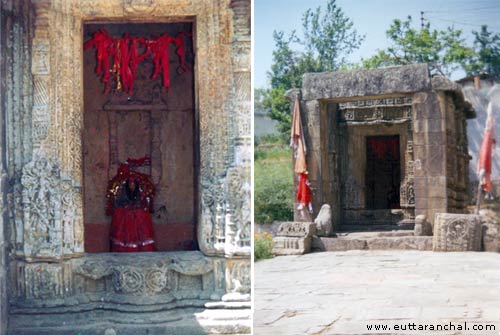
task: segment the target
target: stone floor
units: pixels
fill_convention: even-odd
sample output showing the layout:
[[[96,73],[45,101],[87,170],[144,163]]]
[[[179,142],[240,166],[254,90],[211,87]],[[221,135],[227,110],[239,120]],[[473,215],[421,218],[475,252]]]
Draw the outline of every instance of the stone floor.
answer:
[[[435,253],[427,251],[397,251],[355,250],[345,252],[330,252],[314,253],[301,256],[283,256],[268,260],[260,261],[255,264],[255,291],[254,334],[292,335],[299,334],[500,334],[500,253]],[[367,330],[369,324],[392,327],[386,331]],[[496,331],[473,331],[473,326],[485,327],[494,324]],[[432,331],[431,325],[436,330],[438,325],[449,331]],[[419,326],[428,327],[427,331],[417,331]],[[396,325],[401,328],[405,327],[406,331],[394,330]],[[470,331],[460,331],[467,326]],[[450,322],[456,329],[451,328]]]

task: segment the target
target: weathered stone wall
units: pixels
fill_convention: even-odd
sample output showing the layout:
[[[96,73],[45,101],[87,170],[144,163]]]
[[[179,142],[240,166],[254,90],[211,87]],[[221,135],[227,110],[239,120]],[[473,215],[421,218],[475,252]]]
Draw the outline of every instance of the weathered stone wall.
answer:
[[[467,169],[469,157],[468,153],[465,120],[475,116],[470,105],[464,99],[461,89],[455,84],[439,76],[432,79],[432,92],[417,92],[414,107],[415,112],[414,117],[415,138],[414,142],[415,162],[415,182],[416,214],[425,214],[430,222],[434,222],[435,213],[463,213],[467,202],[467,194],[468,176]]]
[[[287,95],[291,100],[299,93],[302,118],[308,151],[307,161],[313,197],[314,218],[324,202],[331,205],[333,225],[338,230],[339,224],[354,223],[359,221],[350,210],[361,211],[359,215],[377,217],[377,213],[362,213],[366,209],[365,192],[365,172],[366,156],[365,142],[366,136],[381,135],[400,135],[401,175],[400,201],[405,219],[412,219],[419,214],[425,214],[432,223],[436,212],[461,212],[466,204],[467,166],[468,158],[465,118],[475,117],[470,105],[465,102],[461,91],[456,84],[442,77],[430,78],[427,65],[412,65],[365,71],[326,73],[311,73],[304,76],[302,90],[291,90]],[[391,220],[381,213],[379,223]]]
[[[6,262],[6,246],[5,242],[6,230],[6,223],[2,214],[0,218],[0,335],[4,335],[7,327],[8,304],[6,284],[7,280],[6,271],[7,267]],[[0,124],[2,125],[1,129],[3,130],[5,108],[5,98],[6,82],[2,79],[6,77],[6,68],[7,66],[6,57],[2,56],[0,63],[0,85]],[[7,27],[6,20],[7,15],[3,16],[5,3],[0,2],[0,11],[2,14],[0,17],[0,54],[5,55],[5,46],[8,35],[6,35],[6,31]],[[3,213],[5,204],[4,197],[6,194],[6,190],[2,187],[0,190],[0,203],[1,213]],[[5,144],[2,140],[0,147],[1,158],[1,166],[3,171],[3,160],[5,148]],[[1,140],[4,136],[0,136]],[[0,134],[3,135],[3,131]]]
[[[105,323],[81,334],[103,333],[101,328],[117,322],[140,323],[134,313],[157,308],[157,313],[142,323],[148,329],[159,317],[159,328],[169,324],[179,333],[249,332],[250,254],[250,119],[250,1],[208,0],[197,1],[175,0],[70,0],[34,0],[28,1],[4,1],[2,5],[18,8],[10,39],[6,44],[10,51],[8,65],[5,103],[7,149],[5,156],[9,181],[8,231],[10,262],[10,334],[63,334],[85,328],[95,318],[102,317]],[[84,255],[82,178],[83,76],[83,22],[88,21],[171,22],[194,20],[195,69],[194,87],[196,118],[199,130],[194,139],[201,149],[194,159],[199,165],[197,222],[198,240],[201,250],[177,254],[161,253],[141,255],[139,263],[133,256],[109,254]],[[219,310],[230,315],[223,321],[213,321]],[[54,317],[73,312],[82,317]],[[136,299],[136,292],[148,292],[143,299]]]
[[[7,295],[10,290],[10,283],[8,279],[8,266],[12,249],[17,244],[13,237],[19,222],[9,220],[12,214],[12,205],[17,193],[19,200],[20,188],[19,182],[23,163],[30,159],[29,151],[31,147],[24,137],[25,132],[30,131],[29,121],[30,117],[26,110],[31,104],[32,97],[31,78],[28,66],[31,53],[30,39],[32,32],[32,13],[29,1],[7,1],[0,2],[1,15],[0,22],[0,76],[1,80],[0,85],[0,143],[1,158],[0,163],[0,187],[1,191],[0,202],[0,334],[6,334],[9,308]],[[21,127],[19,132],[14,135],[8,128],[14,124]],[[23,153],[27,153],[26,157],[22,157]]]

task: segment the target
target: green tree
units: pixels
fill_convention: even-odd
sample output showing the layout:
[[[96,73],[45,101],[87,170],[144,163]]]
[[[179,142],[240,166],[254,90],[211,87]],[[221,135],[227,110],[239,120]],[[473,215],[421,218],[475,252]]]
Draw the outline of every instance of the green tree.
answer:
[[[290,106],[284,95],[287,90],[301,86],[303,73],[311,72],[334,71],[350,66],[347,60],[347,56],[357,49],[365,37],[360,36],[353,27],[353,23],[336,4],[336,0],[329,0],[325,9],[319,7],[314,10],[310,9],[305,12],[302,19],[303,37],[299,37],[295,31],[288,35],[281,31],[275,31],[273,35],[275,46],[273,53],[273,62],[268,76],[270,80],[271,88],[262,91],[262,107],[269,111],[271,117],[279,122],[279,129],[285,138],[289,133],[291,123]]]
[[[467,75],[473,75],[485,72],[497,78],[500,78],[500,34],[494,34],[488,30],[488,26],[482,25],[480,31],[472,31],[475,37],[474,44],[474,51],[475,53],[472,59],[464,64],[464,68],[466,71]]]
[[[409,15],[406,21],[395,19],[386,33],[391,44],[386,50],[379,50],[377,54],[369,58],[362,61],[364,68],[373,68],[396,65],[405,65],[417,63],[425,63],[429,64],[430,70],[434,72],[438,72],[445,75],[449,75],[454,71],[461,67],[473,57],[474,53],[472,48],[466,46],[461,30],[456,29],[449,27],[445,30],[433,30],[428,22],[422,29],[416,29],[412,27],[412,19]]]

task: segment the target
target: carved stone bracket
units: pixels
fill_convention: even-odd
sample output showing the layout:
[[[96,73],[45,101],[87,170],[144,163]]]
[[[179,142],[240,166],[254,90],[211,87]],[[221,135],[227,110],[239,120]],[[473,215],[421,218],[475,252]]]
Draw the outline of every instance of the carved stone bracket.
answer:
[[[312,222],[283,222],[278,229],[277,236],[273,238],[273,254],[278,255],[295,255],[308,253],[310,251],[312,244],[312,237],[316,231],[316,224]]]

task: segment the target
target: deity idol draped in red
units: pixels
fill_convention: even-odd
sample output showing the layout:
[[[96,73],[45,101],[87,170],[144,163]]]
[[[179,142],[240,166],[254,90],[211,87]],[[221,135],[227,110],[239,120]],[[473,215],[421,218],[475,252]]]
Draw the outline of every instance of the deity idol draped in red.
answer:
[[[149,164],[149,158],[146,157],[140,160],[134,160],[130,159],[125,163],[120,165],[117,175],[110,180],[108,187],[108,192],[107,196],[108,200],[106,214],[112,216],[112,220],[110,237],[111,243],[111,252],[118,252],[154,251],[154,245],[152,221],[151,214],[153,207],[154,187],[148,175],[131,170],[131,167],[136,166]]]

